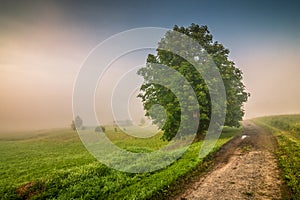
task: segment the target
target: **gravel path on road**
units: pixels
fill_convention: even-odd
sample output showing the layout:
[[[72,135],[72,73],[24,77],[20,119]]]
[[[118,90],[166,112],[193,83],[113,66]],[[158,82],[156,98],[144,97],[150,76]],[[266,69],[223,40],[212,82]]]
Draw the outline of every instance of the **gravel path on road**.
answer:
[[[237,138],[226,144],[216,156],[213,168],[206,174],[202,176],[196,181],[189,186],[187,190],[175,198],[180,200],[187,199],[206,199],[216,200],[220,199],[224,200],[249,199],[281,199],[281,185],[282,183],[274,152],[276,148],[276,139],[268,132],[257,126],[250,121],[243,122],[244,129],[243,133],[244,137]]]

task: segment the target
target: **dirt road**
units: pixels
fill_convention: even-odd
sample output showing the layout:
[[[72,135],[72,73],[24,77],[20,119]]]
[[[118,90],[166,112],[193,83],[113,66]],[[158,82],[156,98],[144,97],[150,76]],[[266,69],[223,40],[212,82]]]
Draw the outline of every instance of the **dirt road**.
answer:
[[[216,200],[220,199],[224,200],[249,199],[281,199],[281,193],[280,189],[282,184],[274,153],[276,146],[276,140],[271,134],[249,121],[243,122],[244,130],[242,136],[235,139],[231,142],[225,145],[217,155],[216,155],[214,167],[206,174],[190,185],[187,190],[177,197],[175,199],[207,199]]]

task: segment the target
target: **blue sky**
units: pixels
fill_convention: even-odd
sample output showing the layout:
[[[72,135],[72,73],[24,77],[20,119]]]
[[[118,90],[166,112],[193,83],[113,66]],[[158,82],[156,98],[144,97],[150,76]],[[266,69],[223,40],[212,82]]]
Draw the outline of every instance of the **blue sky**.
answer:
[[[81,64],[92,48],[102,41],[114,34],[133,28],[152,26],[156,27],[171,28],[176,24],[180,26],[187,26],[193,23],[208,26],[214,38],[231,51],[230,57],[244,73],[244,80],[247,88],[252,95],[245,107],[246,111],[246,118],[264,115],[288,113],[300,113],[300,93],[298,89],[299,85],[300,62],[299,58],[300,50],[300,3],[296,1],[240,1],[236,0],[212,1],[65,1],[61,0],[53,1],[17,1],[1,0],[0,6],[0,89],[2,100],[0,107],[0,128],[7,130],[15,124],[24,129],[29,128],[44,128],[68,126],[72,115],[72,87]]]

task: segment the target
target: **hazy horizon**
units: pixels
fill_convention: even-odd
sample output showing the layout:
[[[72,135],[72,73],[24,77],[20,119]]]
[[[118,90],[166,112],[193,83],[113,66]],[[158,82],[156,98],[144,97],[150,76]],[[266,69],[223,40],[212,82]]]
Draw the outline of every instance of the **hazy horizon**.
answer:
[[[300,37],[300,15],[298,11],[300,5],[297,1],[281,2],[266,1],[262,2],[258,1],[245,2],[237,1],[223,2],[213,1],[209,2],[195,1],[186,2],[182,1],[163,2],[155,1],[147,4],[139,1],[127,3],[122,1],[115,3],[97,1],[86,4],[82,1],[30,1],[17,3],[5,0],[1,1],[0,12],[0,90],[1,94],[0,113],[0,132],[27,130],[36,130],[65,127],[69,127],[72,120],[72,95],[74,82],[82,64],[92,49],[107,38],[115,34],[132,28],[145,27],[155,27],[172,28],[175,24],[181,26],[188,26],[192,23],[207,25],[215,40],[219,42],[230,50],[230,57],[243,72],[244,82],[251,96],[245,106],[245,119],[261,116],[284,114],[300,114],[300,90],[298,89],[300,81]],[[106,79],[106,87],[97,91],[96,98],[100,98],[101,94],[109,94],[113,90],[112,86],[127,65],[143,65],[149,52],[145,51],[137,56],[128,57],[115,63]],[[135,98],[131,98],[130,109],[134,121],[139,121],[143,113],[141,105]],[[100,104],[96,106],[96,113],[102,117],[105,124],[113,121],[109,108]],[[104,97],[104,103],[110,100]]]

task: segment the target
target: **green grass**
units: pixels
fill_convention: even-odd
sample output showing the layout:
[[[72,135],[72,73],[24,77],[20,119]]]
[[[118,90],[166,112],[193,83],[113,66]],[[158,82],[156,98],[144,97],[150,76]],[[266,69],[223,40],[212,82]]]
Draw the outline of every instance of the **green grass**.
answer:
[[[0,148],[1,152],[0,163],[0,197],[3,199],[20,199],[24,198],[39,199],[140,199],[159,198],[167,192],[169,188],[174,186],[177,180],[187,175],[198,167],[204,164],[198,156],[200,148],[201,142],[193,143],[184,155],[170,166],[154,172],[136,174],[120,172],[116,170],[109,168],[99,162],[88,153],[75,132],[69,130],[57,129],[59,130],[44,131],[25,133],[0,135]],[[138,139],[120,132],[116,133],[108,128],[107,133],[108,137],[116,144],[122,148],[128,149],[134,152],[154,151],[165,145],[167,142],[160,140],[161,132],[154,136],[146,139]],[[225,143],[239,133],[239,129],[230,129],[226,128],[216,144],[214,151],[216,151]]]
[[[291,191],[292,199],[300,199],[300,125],[300,115],[283,115],[281,116],[263,117],[254,119],[254,122],[268,129],[276,136],[278,143],[278,150],[277,155],[279,162],[279,164],[282,169],[284,173],[284,179]]]

